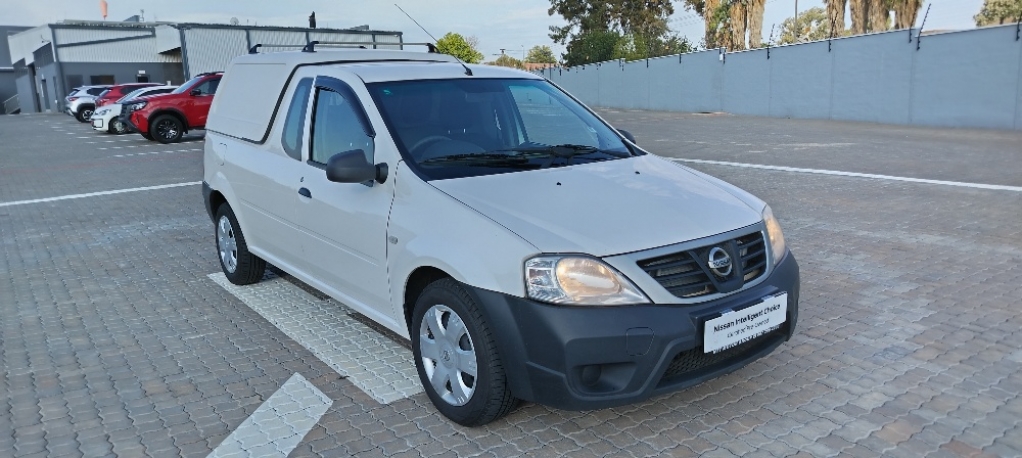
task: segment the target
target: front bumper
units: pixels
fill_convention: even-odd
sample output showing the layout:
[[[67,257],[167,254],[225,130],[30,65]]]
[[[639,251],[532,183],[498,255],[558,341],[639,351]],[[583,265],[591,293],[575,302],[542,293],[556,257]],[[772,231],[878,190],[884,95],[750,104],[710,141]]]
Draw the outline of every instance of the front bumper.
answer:
[[[640,305],[609,307],[587,307],[555,306],[466,286],[470,294],[475,297],[494,336],[513,394],[522,399],[566,410],[589,410],[629,404],[694,385],[736,370],[768,354],[792,336],[798,318],[799,268],[790,252],[765,281],[747,290],[707,303],[684,305]],[[777,330],[734,348],[714,355],[704,354],[702,350],[702,324],[728,309],[737,310],[759,302],[764,297],[785,291],[788,297],[786,322]]]
[[[130,132],[140,133],[144,134],[148,133],[148,125],[144,116],[136,115],[138,111],[133,111],[126,114],[121,114],[119,118],[120,120]]]

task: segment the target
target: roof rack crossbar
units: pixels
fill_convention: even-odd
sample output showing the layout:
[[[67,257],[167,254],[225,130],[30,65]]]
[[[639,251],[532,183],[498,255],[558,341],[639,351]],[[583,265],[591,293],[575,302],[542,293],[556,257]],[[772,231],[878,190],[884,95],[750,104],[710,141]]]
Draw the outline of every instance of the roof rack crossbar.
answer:
[[[438,53],[436,46],[432,43],[426,42],[380,42],[372,41],[368,42],[342,41],[311,41],[304,45],[300,44],[256,44],[249,49],[249,54],[257,54],[260,48],[302,48],[302,52],[316,52],[316,46],[331,47],[360,48],[365,50],[369,46],[426,46],[429,53]]]

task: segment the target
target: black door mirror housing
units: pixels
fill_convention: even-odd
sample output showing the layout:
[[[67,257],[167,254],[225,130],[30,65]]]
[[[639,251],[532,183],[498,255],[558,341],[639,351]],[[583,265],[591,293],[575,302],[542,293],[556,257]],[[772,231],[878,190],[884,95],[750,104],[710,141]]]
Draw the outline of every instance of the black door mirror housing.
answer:
[[[192,96],[197,96],[202,95],[202,93],[200,89],[193,89],[188,93]]]
[[[366,160],[364,150],[356,149],[335,154],[328,161],[326,167],[326,174],[329,181],[341,183],[362,183],[374,181],[381,184],[386,181],[388,173],[388,165],[384,163],[373,165]]]
[[[637,145],[637,142],[633,134],[632,134],[628,131],[620,129],[617,129],[619,133],[627,139],[632,143]]]

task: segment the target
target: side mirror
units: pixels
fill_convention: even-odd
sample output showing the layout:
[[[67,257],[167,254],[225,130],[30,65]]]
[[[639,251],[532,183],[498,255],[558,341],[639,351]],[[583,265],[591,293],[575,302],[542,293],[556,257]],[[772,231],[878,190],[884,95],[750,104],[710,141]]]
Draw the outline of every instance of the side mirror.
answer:
[[[337,153],[329,159],[326,166],[326,174],[329,181],[341,183],[363,183],[369,181],[375,181],[382,184],[387,180],[388,168],[386,164],[373,165],[366,161],[364,151],[360,149]]]
[[[188,93],[192,96],[197,96],[202,95],[202,93],[200,89],[193,89]]]
[[[632,134],[628,131],[620,129],[618,129],[618,132],[632,143],[637,145],[637,142],[633,134]]]

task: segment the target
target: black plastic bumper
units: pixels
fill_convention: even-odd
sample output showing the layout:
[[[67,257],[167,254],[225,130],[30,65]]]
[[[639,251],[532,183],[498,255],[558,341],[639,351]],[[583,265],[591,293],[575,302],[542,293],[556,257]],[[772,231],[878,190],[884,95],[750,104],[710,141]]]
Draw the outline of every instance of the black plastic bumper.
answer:
[[[480,305],[493,334],[513,393],[518,398],[566,410],[586,410],[612,407],[641,401],[652,396],[685,388],[736,370],[768,354],[792,336],[798,318],[799,268],[790,252],[763,283],[742,292],[714,301],[692,305],[641,305],[610,307],[587,307],[555,306],[475,288],[467,287]],[[702,324],[728,309],[739,309],[758,303],[765,297],[780,292],[788,293],[787,320],[779,329],[719,355],[707,355],[702,352]]]

